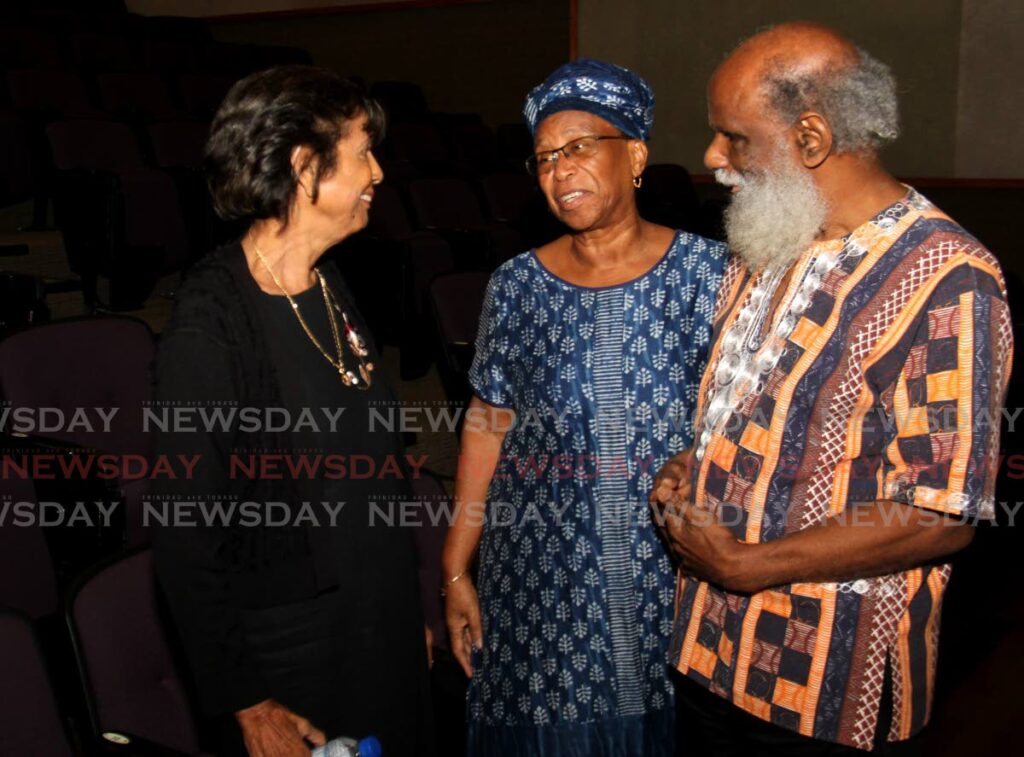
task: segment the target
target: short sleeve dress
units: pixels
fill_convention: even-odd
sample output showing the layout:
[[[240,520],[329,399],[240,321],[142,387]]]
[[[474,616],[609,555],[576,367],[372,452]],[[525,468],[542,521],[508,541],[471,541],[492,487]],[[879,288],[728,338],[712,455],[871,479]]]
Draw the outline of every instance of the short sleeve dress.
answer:
[[[692,445],[692,416],[710,344],[714,301],[727,255],[724,245],[679,231],[661,260],[640,277],[619,285],[591,289],[564,281],[545,268],[533,251],[519,255],[498,268],[489,282],[470,379],[477,396],[491,405],[515,409],[516,421],[505,437],[500,460],[490,486],[480,550],[479,592],[485,645],[476,654],[468,698],[470,755],[672,755],[673,703],[665,656],[671,629],[675,579],[673,567],[651,521],[647,499],[656,472],[674,454]]]

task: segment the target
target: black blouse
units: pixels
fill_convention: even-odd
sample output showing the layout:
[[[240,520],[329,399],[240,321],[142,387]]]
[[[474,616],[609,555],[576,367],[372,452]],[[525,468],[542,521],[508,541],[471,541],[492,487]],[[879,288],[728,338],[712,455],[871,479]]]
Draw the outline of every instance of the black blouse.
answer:
[[[336,591],[351,611],[351,636],[338,642],[351,645],[355,655],[391,648],[410,667],[426,666],[412,533],[381,516],[410,493],[407,478],[381,472],[403,459],[399,434],[370,424],[370,414],[394,401],[378,371],[368,392],[345,386],[302,330],[286,299],[262,293],[249,273],[240,244],[218,249],[193,269],[179,291],[171,321],[161,337],[155,364],[155,397],[160,404],[264,410],[275,407],[274,422],[286,429],[246,424],[158,435],[157,452],[166,455],[201,455],[192,479],[154,481],[154,498],[163,503],[244,502],[227,522],[153,529],[155,563],[195,679],[201,705],[210,714],[235,712],[268,697],[266,686],[247,653],[243,617],[247,610],[285,606]],[[319,285],[297,297],[304,318],[324,347],[334,350]],[[367,335],[341,278],[331,266],[323,270],[333,292],[362,334]],[[314,475],[293,475],[281,454],[311,466],[319,465]],[[269,514],[288,525],[254,525],[245,518]],[[317,425],[294,428],[304,407]],[[289,516],[277,505],[272,513],[264,507],[267,502],[287,503]],[[352,474],[352,456],[360,456],[355,478]],[[359,364],[346,346],[346,363]],[[339,418],[332,431],[329,417]]]

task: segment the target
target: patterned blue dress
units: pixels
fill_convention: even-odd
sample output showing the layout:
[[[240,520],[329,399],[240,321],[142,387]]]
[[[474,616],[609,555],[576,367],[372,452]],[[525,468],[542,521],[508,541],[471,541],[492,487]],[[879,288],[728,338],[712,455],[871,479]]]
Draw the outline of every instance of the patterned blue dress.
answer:
[[[673,697],[665,660],[672,621],[675,574],[652,524],[646,499],[655,475],[668,458],[692,444],[692,416],[710,342],[714,300],[726,257],[725,246],[680,231],[655,267],[631,282],[592,289],[571,284],[549,272],[531,251],[502,264],[489,283],[470,380],[477,394],[490,405],[515,408],[518,420],[505,436],[502,457],[490,487],[480,550],[479,594],[485,645],[476,654],[468,698],[470,755],[671,756],[673,741]]]

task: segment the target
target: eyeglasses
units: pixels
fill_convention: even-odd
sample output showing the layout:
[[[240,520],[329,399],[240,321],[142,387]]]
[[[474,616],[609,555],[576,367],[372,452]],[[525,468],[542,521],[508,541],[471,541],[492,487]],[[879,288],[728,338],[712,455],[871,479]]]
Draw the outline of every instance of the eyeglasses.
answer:
[[[587,135],[575,139],[556,149],[539,152],[527,158],[525,163],[527,171],[534,176],[546,174],[554,170],[555,165],[561,156],[571,160],[584,159],[594,156],[598,150],[598,142],[605,140],[629,140],[633,138],[621,135],[610,136],[600,135]]]

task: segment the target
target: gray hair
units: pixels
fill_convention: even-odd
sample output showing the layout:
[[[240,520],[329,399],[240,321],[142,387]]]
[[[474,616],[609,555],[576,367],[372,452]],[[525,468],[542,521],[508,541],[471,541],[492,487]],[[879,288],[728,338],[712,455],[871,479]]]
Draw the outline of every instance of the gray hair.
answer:
[[[833,132],[834,147],[837,152],[875,152],[899,136],[899,123],[896,81],[889,67],[858,47],[858,61],[853,65],[808,69],[785,64],[767,65],[762,82],[767,101],[789,125],[802,113],[811,110],[819,111],[827,120]]]

